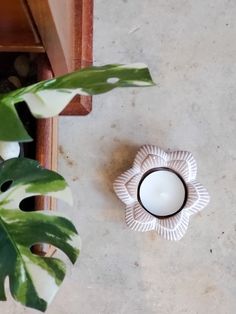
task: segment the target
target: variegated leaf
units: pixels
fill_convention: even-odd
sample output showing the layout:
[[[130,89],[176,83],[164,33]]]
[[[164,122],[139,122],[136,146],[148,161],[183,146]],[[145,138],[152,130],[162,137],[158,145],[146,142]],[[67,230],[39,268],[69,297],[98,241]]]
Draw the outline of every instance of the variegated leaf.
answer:
[[[17,141],[22,142],[31,140],[22,123],[18,116],[15,105],[20,102],[25,101],[28,105],[31,112],[36,118],[46,118],[54,116],[60,113],[76,94],[85,95],[92,95],[104,93],[118,87],[145,86],[150,86],[154,85],[147,66],[143,64],[132,64],[128,65],[109,65],[98,67],[93,67],[87,68],[65,75],[61,77],[40,82],[27,87],[16,90],[9,93],[0,95],[0,140],[7,141]]]
[[[76,260],[79,253],[80,241],[78,234],[73,224],[67,219],[63,217],[59,217],[49,212],[24,212],[19,209],[19,205],[22,200],[28,197],[36,195],[45,195],[57,197],[66,201],[72,203],[71,193],[64,179],[58,173],[41,168],[37,162],[29,159],[21,158],[16,159],[11,159],[0,164],[0,185],[1,189],[0,198],[0,300],[6,300],[4,285],[7,277],[9,278],[10,290],[13,297],[24,305],[37,309],[41,311],[45,311],[48,305],[52,300],[60,285],[65,275],[65,266],[63,262],[57,258],[53,258],[37,256],[30,251],[31,247],[36,244],[41,243],[45,243],[50,244],[60,249],[68,256],[73,264]]]

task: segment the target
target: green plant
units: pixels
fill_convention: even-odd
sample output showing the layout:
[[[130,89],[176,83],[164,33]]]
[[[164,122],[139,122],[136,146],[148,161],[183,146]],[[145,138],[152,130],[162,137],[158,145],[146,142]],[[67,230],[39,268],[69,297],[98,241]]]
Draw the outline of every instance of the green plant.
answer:
[[[79,254],[80,243],[78,234],[74,226],[67,218],[55,216],[52,212],[36,212],[30,207],[31,212],[21,212],[19,205],[22,200],[31,196],[42,195],[57,197],[72,204],[71,192],[65,180],[58,174],[52,171],[41,168],[36,161],[25,158],[12,158],[0,164],[0,296],[0,300],[6,300],[4,284],[6,277],[9,277],[11,293],[16,300],[29,307],[44,311],[53,298],[65,275],[65,266],[61,260],[51,257],[41,257],[31,253],[30,249],[34,244],[43,243],[48,243],[62,250],[74,264]],[[68,103],[76,94],[87,95],[93,95],[107,92],[117,87],[142,86],[149,86],[153,85],[150,74],[146,66],[142,64],[135,64],[131,65],[108,65],[100,67],[91,67],[57,78],[37,83],[33,85],[0,95],[0,141],[5,141],[5,146],[14,142],[24,142],[33,140],[26,131],[17,113],[15,105],[20,106],[22,101],[26,102],[32,114],[37,118],[51,117],[60,113]]]

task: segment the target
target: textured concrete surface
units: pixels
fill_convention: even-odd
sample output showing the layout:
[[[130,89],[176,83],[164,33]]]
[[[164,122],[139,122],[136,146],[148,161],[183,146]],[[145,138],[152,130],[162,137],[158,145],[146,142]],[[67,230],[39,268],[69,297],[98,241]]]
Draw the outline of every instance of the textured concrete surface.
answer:
[[[68,212],[78,227],[83,241],[83,249],[78,263],[73,268],[69,265],[68,276],[47,313],[52,314],[191,314],[231,314],[236,312],[236,271],[235,267],[236,253],[236,213],[235,209],[236,201],[235,189],[236,185],[236,111],[235,107],[236,91],[235,87],[236,75],[235,56],[236,52],[235,33],[236,2],[228,0],[170,0],[95,0],[95,64],[117,62],[143,62],[148,63],[157,86],[152,88],[118,90],[94,98],[94,110],[88,117],[60,118],[59,170],[71,184],[75,199],[74,210],[61,203],[59,209]],[[182,149],[191,151],[197,159],[199,168],[198,179],[208,188],[211,195],[211,202],[207,209],[191,219],[190,226],[186,235],[180,242],[172,243],[161,239],[154,233],[136,233],[127,229],[124,220],[124,207],[113,193],[112,182],[119,174],[130,166],[139,146],[146,143],[158,144],[164,149]],[[26,310],[17,305],[3,304],[0,313],[37,313],[32,310]]]

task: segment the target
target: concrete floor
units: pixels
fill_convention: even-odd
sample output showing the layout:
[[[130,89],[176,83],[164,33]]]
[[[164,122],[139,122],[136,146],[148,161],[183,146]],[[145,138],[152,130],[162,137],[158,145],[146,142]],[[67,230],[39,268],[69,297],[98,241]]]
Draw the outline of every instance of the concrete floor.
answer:
[[[236,2],[228,0],[135,0],[95,0],[95,37],[94,48],[96,64],[142,62],[148,63],[157,87],[141,89],[121,89],[93,98],[93,111],[88,117],[60,118],[59,170],[68,180],[73,190],[75,201],[74,210],[60,203],[60,210],[66,211],[78,226],[83,242],[83,248],[79,261],[74,268],[69,266],[67,277],[47,314],[206,314],[232,314],[236,312],[236,236],[236,196],[235,192],[236,182],[236,110],[235,106],[236,92],[236,65],[235,61],[236,49],[235,37],[236,31]],[[156,144],[164,148],[190,150],[197,159],[199,167],[198,178],[208,189],[211,195],[211,202],[207,209],[192,219],[187,234],[180,242],[174,243],[163,240],[154,233],[137,233],[129,230],[124,223],[124,207],[112,191],[112,182],[119,174],[130,166],[139,146],[146,143]],[[37,313],[32,310],[26,310],[17,305],[8,306],[3,304],[3,313]]]

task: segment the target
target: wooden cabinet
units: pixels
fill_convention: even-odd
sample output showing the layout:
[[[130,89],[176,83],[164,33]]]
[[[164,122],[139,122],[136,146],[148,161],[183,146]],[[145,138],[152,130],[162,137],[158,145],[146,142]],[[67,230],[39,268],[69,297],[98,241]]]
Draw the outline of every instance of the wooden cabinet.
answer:
[[[46,53],[51,65],[53,75],[58,76],[92,64],[92,48],[93,26],[93,0],[8,0],[0,2],[0,51],[9,51]],[[87,97],[76,97],[68,107],[63,111],[63,115],[83,115],[91,112],[91,98]]]

